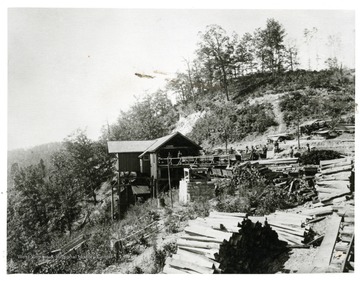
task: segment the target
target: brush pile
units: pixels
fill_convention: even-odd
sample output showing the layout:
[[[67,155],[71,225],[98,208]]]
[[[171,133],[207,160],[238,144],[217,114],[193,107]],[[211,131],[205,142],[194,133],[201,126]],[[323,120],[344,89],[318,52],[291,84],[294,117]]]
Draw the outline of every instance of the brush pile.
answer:
[[[284,159],[278,159],[271,162],[263,160],[260,162],[249,162],[243,163],[234,167],[231,172],[232,177],[217,179],[215,193],[217,197],[216,210],[226,212],[248,212],[254,208],[256,214],[261,215],[268,214],[278,209],[283,209],[292,208],[312,199],[316,194],[313,186],[309,183],[308,179],[305,180],[299,177],[299,166],[294,161],[292,157],[288,160]],[[279,165],[275,165],[277,160]]]

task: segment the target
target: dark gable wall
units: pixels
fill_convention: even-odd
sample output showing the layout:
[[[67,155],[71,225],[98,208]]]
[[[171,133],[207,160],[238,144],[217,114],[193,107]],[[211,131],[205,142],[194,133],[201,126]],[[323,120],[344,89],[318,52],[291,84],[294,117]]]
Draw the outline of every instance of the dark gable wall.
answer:
[[[119,153],[119,170],[122,171],[131,171],[140,172],[140,162],[138,156],[142,153],[137,152],[135,153]]]

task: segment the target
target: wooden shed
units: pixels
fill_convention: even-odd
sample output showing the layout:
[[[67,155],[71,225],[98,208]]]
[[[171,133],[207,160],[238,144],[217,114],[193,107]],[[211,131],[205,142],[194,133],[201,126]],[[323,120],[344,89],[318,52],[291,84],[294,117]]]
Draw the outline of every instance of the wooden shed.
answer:
[[[116,168],[119,171],[131,171],[140,172],[141,170],[140,164],[139,157],[154,141],[144,140],[146,141],[108,141],[108,149],[109,153],[116,153],[117,157],[117,161]]]
[[[170,163],[174,174],[172,178],[177,179],[183,175],[183,169],[187,165],[182,165],[181,160],[182,157],[193,156],[198,156],[202,148],[197,144],[185,136],[178,132],[153,140],[133,141],[108,141],[108,152],[117,154],[117,171],[132,171],[139,172],[155,179],[167,179],[168,176],[167,171],[168,164]]]

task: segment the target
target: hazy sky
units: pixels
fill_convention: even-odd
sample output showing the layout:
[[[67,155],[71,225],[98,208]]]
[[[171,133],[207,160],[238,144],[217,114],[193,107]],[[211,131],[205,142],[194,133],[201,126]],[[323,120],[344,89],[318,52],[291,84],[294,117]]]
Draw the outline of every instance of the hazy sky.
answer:
[[[312,66],[316,68],[314,56],[318,52],[320,65],[334,51],[347,67],[354,67],[354,11],[276,10],[131,10],[109,9],[9,9],[8,14],[8,149],[31,146],[54,141],[60,141],[77,128],[86,128],[89,136],[96,139],[99,135],[101,126],[115,121],[121,109],[126,110],[135,100],[134,96],[140,96],[147,92],[151,92],[164,84],[164,80],[183,68],[183,58],[192,58],[198,39],[198,32],[205,30],[206,25],[219,23],[230,35],[234,30],[240,35],[265,26],[267,18],[274,18],[284,25],[289,38],[296,40],[303,68],[307,68],[309,53],[312,58]],[[318,28],[317,39],[309,48],[304,42],[303,31],[313,27]],[[326,45],[329,34],[341,38],[341,45],[334,49]],[[141,79],[133,74],[136,72],[154,75],[155,79]],[[167,75],[156,73],[156,71],[167,73]]]

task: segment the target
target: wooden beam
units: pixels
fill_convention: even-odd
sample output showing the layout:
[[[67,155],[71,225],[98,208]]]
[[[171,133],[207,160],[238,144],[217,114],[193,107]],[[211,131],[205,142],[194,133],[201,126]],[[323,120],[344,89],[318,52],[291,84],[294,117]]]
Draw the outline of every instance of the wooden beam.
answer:
[[[338,214],[333,214],[329,221],[327,222],[327,226],[325,236],[314,259],[313,264],[314,268],[317,267],[326,267],[330,265],[331,260],[334,248],[338,235],[340,225],[342,218],[337,215]]]
[[[169,257],[166,260],[166,264],[168,264],[172,267],[183,269],[191,270],[197,272],[201,274],[213,274],[215,270],[200,266],[189,261],[185,261],[176,259]]]
[[[190,247],[182,246],[178,246],[179,249],[181,249],[189,251],[193,253],[199,254],[211,259],[215,259],[215,254],[218,253],[218,250],[210,249],[205,249]]]
[[[218,243],[209,242],[201,241],[193,241],[182,239],[178,239],[177,241],[177,245],[180,246],[192,247],[196,248],[211,249],[217,249],[217,251],[220,247],[220,244]]]
[[[349,246],[347,250],[345,255],[345,259],[342,265],[341,266],[341,271],[344,272],[345,270],[346,265],[348,261],[351,250],[351,248],[354,242],[354,235],[353,235],[349,244]]]
[[[166,264],[163,269],[163,273],[166,274],[189,274],[188,272],[178,269],[174,268],[167,264]]]
[[[194,234],[196,235],[209,237],[222,239],[227,240],[232,236],[232,233],[230,233],[214,230],[208,227],[198,226],[190,226],[185,228],[185,232],[187,233]]]
[[[204,256],[204,255],[197,254],[187,250],[179,248],[177,251],[177,254],[183,257],[189,258],[187,259],[190,260],[196,260],[197,262],[201,260],[201,263],[203,263],[198,265],[201,265],[206,266],[212,264],[213,266],[210,266],[212,269],[214,265],[215,268],[219,268],[220,264],[221,263],[217,262],[214,260]],[[205,265],[206,264],[208,265]]]

